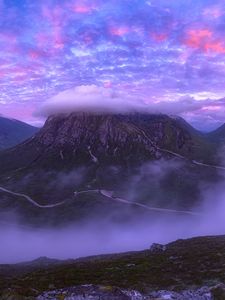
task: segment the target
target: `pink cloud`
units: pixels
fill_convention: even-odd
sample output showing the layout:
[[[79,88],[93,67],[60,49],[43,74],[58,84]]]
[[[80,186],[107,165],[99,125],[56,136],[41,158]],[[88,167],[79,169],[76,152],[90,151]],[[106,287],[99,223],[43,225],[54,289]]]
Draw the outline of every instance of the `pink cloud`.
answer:
[[[185,40],[184,39],[184,44],[189,47],[199,49],[205,52],[225,53],[225,47],[223,43],[223,42],[214,37],[214,35],[212,31],[207,29],[192,29],[187,32],[187,36]]]
[[[210,42],[206,43],[204,47],[205,51],[211,51],[223,54],[224,52],[225,54],[225,48],[222,42],[220,41],[208,41]]]
[[[107,81],[105,82],[104,82],[103,86],[106,88],[112,88],[112,82],[111,81]]]
[[[24,109],[24,103],[15,103],[12,105],[1,105],[0,103],[0,108],[1,114],[7,117],[12,118],[13,118],[24,121],[33,119],[33,120],[37,119],[31,116],[36,108],[36,106],[33,102],[32,104],[26,103],[26,109]]]
[[[42,7],[42,14],[44,18],[46,18],[50,26],[50,30],[46,32],[48,33],[47,34],[43,34],[41,33],[37,35],[38,43],[46,45],[46,41],[51,47],[54,53],[54,49],[63,49],[65,45],[63,30],[64,25],[67,21],[68,20],[65,13],[64,9],[60,6],[56,6],[52,9],[44,5]]]
[[[186,40],[185,41],[186,45],[187,45],[194,48],[201,48],[205,43],[206,42],[212,37],[212,31],[205,29],[193,29],[188,31]]]
[[[222,106],[218,106],[214,105],[215,106],[205,106],[201,108],[201,110],[206,111],[219,111],[224,108]]]
[[[77,0],[69,4],[69,7],[72,12],[78,14],[88,14],[92,12],[97,9],[97,2],[95,0],[91,1]]]
[[[118,36],[122,37],[123,36],[129,33],[130,31],[129,27],[125,26],[111,26],[109,30],[111,35]]]
[[[75,5],[74,7],[73,5],[72,11],[76,13],[84,14],[92,12],[93,8],[89,6],[83,5]]]

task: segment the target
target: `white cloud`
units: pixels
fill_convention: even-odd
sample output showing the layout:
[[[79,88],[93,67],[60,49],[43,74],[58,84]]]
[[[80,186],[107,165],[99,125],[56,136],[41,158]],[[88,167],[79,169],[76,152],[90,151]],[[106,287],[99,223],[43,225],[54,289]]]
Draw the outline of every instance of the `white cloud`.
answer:
[[[140,111],[144,112],[148,107],[148,106],[141,101],[137,101],[134,97],[128,95],[122,92],[116,92],[109,88],[99,87],[95,85],[89,85],[87,86],[78,86],[72,89],[66,90],[51,98],[43,104],[37,113],[38,115],[47,116],[58,113],[82,112],[103,114],[101,113],[128,113]]]
[[[119,114],[117,113],[125,114],[137,112],[142,113],[158,113],[182,116],[199,129],[209,130],[215,128],[224,123],[225,102],[225,98],[217,99],[218,100],[206,98],[199,100],[194,97],[188,96],[184,96],[172,101],[166,100],[159,100],[151,99],[151,95],[139,97],[134,95],[128,90],[123,90],[121,89],[115,90],[111,88],[100,87],[95,85],[82,85],[62,92],[46,101],[35,114],[37,116],[47,117],[54,114],[63,113],[79,112],[99,114]],[[205,121],[210,119],[210,123]]]

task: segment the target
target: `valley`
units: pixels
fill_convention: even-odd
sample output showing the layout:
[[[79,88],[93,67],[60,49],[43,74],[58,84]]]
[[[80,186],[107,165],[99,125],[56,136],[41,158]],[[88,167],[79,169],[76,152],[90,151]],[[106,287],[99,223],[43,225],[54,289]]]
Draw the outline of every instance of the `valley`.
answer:
[[[0,192],[5,200],[0,202],[1,212],[12,210],[22,218],[24,223],[29,210],[28,202],[37,208],[51,208],[64,207],[64,217],[60,218],[57,211],[52,213],[52,220],[62,224],[75,221],[79,210],[84,211],[79,205],[84,201],[91,201],[93,206],[96,200],[105,202],[103,207],[107,207],[107,195],[88,192],[107,190],[114,191],[115,197],[108,199],[121,205],[131,205],[140,209],[158,212],[177,212],[189,213],[197,205],[201,196],[199,182],[213,184],[223,178],[223,169],[222,162],[217,157],[215,150],[220,151],[220,141],[216,143],[187,124],[181,119],[171,118],[165,115],[143,115],[139,114],[125,115],[96,115],[72,113],[68,115],[60,115],[50,117],[43,128],[32,138],[14,148],[0,152]],[[39,215],[43,217],[42,212],[36,211],[33,221],[37,225]],[[71,208],[77,212],[71,219]],[[81,214],[85,220],[85,211]],[[99,207],[99,214],[104,210]],[[74,198],[74,191],[78,192]],[[87,191],[86,195],[80,191]],[[159,190],[159,181],[162,182]],[[121,214],[125,213],[123,208]]]
[[[217,261],[207,264],[205,259],[214,260],[218,252],[222,261],[223,236],[216,236],[224,233],[223,216],[223,201],[224,165],[221,159],[223,146],[221,138],[212,138],[213,133],[207,135],[197,131],[184,121],[164,115],[133,114],[129,115],[96,115],[71,113],[51,116],[42,129],[29,139],[13,148],[0,152],[0,204],[2,252],[0,270],[0,289],[3,299],[10,297],[19,297],[23,299],[60,299],[62,294],[80,298],[79,293],[88,295],[86,299],[93,293],[105,299],[126,299],[153,299],[153,294],[160,299],[174,299],[166,296],[184,300],[187,295],[193,295],[193,299],[212,299],[214,291],[223,293],[223,285],[222,266],[218,272],[213,274],[212,267]],[[56,259],[41,258],[28,263],[20,263],[24,257],[33,258],[47,255]],[[189,238],[196,236],[212,235],[216,237],[197,238],[171,243],[174,239]],[[157,242],[169,245],[152,247],[152,250],[138,251]],[[218,191],[218,199],[212,202],[214,190]],[[204,267],[204,271],[197,271],[195,264]],[[8,265],[11,256],[16,264]],[[121,254],[106,255],[114,252],[121,252]],[[79,256],[90,256],[92,257],[78,259]]]

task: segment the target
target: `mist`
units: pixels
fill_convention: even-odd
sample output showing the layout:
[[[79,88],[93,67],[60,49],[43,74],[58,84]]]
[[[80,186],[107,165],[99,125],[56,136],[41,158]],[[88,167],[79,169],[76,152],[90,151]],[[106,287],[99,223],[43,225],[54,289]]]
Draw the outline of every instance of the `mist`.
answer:
[[[25,224],[24,220],[28,217],[26,213],[22,223],[16,212],[0,215],[0,263],[15,263],[33,260],[43,256],[60,259],[74,259],[87,256],[141,250],[149,248],[152,243],[158,243],[165,244],[178,239],[207,235],[219,235],[225,233],[225,220],[224,216],[225,206],[225,174],[221,171],[219,180],[212,182],[203,181],[187,171],[185,161],[177,159],[171,160],[161,160],[145,163],[139,167],[137,172],[128,178],[123,179],[119,187],[121,197],[132,202],[145,204],[153,207],[174,209],[174,212],[148,212],[141,214],[134,210],[129,210],[130,206],[122,203],[121,205],[128,207],[127,213],[131,215],[127,222],[120,222],[113,216],[121,214],[120,207],[115,211],[107,210],[106,217],[97,210],[97,216],[88,218],[75,223],[62,223],[58,226],[49,226],[42,224],[38,227]],[[63,200],[63,189],[73,192],[83,186],[88,170],[83,168],[78,168],[68,172],[40,172],[36,174],[28,174],[15,185],[16,189],[26,190],[26,186],[32,186],[37,178],[41,178],[46,185],[44,192],[52,196],[55,202]],[[170,189],[164,188],[163,184],[172,185],[172,191],[174,187],[170,178],[176,183],[181,173],[188,178],[193,189],[194,181],[200,192],[198,201],[189,202],[185,191],[179,195],[178,199],[172,198],[170,194]],[[110,166],[102,174],[104,180],[111,182],[119,176],[120,168]],[[53,218],[53,214],[49,210],[41,209],[39,215],[48,219]],[[61,207],[56,212],[57,221],[59,225],[61,216]],[[107,203],[114,200],[106,199],[102,203]],[[71,205],[76,204],[73,199]],[[187,213],[178,213],[182,210]],[[19,199],[25,204],[24,199]],[[151,193],[151,199],[147,198]],[[182,209],[181,203],[185,204]],[[188,214],[193,211],[194,215]],[[43,199],[36,199],[40,202]],[[16,199],[16,204],[20,200]]]
[[[217,200],[213,195],[212,189],[205,192],[205,200],[202,206],[195,209],[201,212],[201,216],[190,216],[179,214],[159,214],[157,218],[138,220],[128,224],[116,224],[112,222],[89,222],[85,225],[72,225],[59,229],[33,229],[14,223],[14,225],[2,225],[0,231],[1,244],[0,251],[0,263],[15,263],[23,261],[30,261],[42,256],[46,256],[50,258],[65,259],[73,259],[87,256],[147,249],[153,243],[158,243],[165,244],[175,240],[206,235],[217,235],[224,234],[225,230],[225,221],[224,217],[225,201],[224,197],[225,193],[224,187],[220,184],[216,189]]]

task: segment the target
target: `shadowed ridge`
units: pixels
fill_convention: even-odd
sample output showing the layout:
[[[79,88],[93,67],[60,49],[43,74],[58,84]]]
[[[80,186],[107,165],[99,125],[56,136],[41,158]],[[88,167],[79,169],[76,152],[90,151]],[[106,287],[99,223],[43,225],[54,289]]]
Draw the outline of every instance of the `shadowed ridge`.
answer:
[[[13,119],[9,119],[0,115],[0,150],[1,150],[15,146],[20,143],[32,136],[40,129],[20,121]]]

